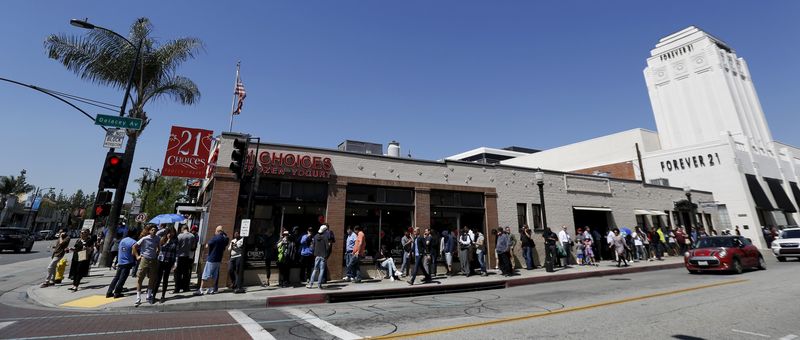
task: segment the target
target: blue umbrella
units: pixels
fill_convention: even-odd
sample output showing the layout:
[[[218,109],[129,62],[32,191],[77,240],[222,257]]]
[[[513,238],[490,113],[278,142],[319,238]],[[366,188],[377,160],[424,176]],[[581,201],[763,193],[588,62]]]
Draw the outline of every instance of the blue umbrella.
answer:
[[[631,229],[627,228],[628,227],[624,227],[619,230],[623,231],[627,235],[632,235],[632,233]]]
[[[177,214],[163,214],[156,216],[148,222],[154,224],[165,224],[170,223],[181,222],[185,220],[185,219],[186,218],[181,215]]]

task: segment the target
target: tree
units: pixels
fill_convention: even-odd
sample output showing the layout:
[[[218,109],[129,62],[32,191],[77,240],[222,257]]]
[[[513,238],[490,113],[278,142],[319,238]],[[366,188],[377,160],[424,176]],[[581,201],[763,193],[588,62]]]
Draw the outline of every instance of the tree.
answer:
[[[0,211],[5,209],[8,197],[18,195],[32,191],[35,187],[32,185],[27,183],[26,178],[26,171],[22,169],[19,176],[8,175],[10,176],[0,176]]]
[[[141,200],[142,204],[142,212],[146,212],[148,216],[154,216],[174,212],[175,204],[185,197],[186,191],[186,180],[178,178],[159,177],[157,181],[147,184],[143,184],[142,178],[134,180],[141,185],[139,191],[131,194],[134,199]]]
[[[109,219],[109,224],[116,225],[124,197],[137,140],[150,121],[144,106],[153,99],[168,98],[185,105],[195,104],[200,99],[200,93],[195,83],[188,78],[176,74],[178,67],[184,62],[195,57],[198,51],[203,48],[201,40],[194,38],[181,38],[162,44],[151,35],[153,28],[148,18],[139,18],[131,26],[128,40],[135,44],[142,44],[141,58],[139,65],[131,66],[137,55],[137,50],[122,38],[111,32],[101,29],[93,29],[83,36],[51,35],[44,41],[49,58],[57,60],[82,79],[120,89],[126,89],[132,66],[135,75],[132,89],[131,108],[126,114],[130,117],[143,119],[142,129],[138,131],[128,131],[128,139],[125,149],[124,157],[127,167],[116,189],[114,203]],[[107,254],[111,243],[106,241],[103,253],[103,259]]]

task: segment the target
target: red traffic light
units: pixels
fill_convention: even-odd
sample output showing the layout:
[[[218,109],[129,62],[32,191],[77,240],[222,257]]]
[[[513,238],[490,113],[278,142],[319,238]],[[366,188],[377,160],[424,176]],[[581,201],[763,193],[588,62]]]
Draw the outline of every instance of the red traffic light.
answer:
[[[120,164],[121,160],[119,157],[115,156],[113,156],[109,157],[109,161],[108,159],[110,165],[115,166],[119,164]]]

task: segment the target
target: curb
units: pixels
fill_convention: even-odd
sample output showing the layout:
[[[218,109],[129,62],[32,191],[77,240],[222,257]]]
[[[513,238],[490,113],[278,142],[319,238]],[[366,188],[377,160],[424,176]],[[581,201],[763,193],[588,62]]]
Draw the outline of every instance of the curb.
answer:
[[[345,302],[350,301],[380,299],[449,293],[459,292],[509,288],[513,287],[543,283],[565,281],[585,278],[627,274],[681,268],[685,266],[683,262],[641,267],[631,267],[620,269],[609,269],[586,272],[511,279],[464,283],[439,286],[433,286],[429,284],[400,288],[383,289],[357,292],[338,292],[266,297],[266,308],[297,305]]]

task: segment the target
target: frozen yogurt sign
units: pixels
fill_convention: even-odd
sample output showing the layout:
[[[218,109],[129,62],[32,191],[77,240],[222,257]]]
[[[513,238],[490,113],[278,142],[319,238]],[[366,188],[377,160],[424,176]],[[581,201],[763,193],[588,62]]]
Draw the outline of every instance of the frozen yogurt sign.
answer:
[[[282,152],[262,151],[258,157],[259,164],[262,174],[271,175],[287,175],[300,177],[323,178],[329,178],[332,170],[332,160],[328,157],[316,156],[298,153]]]

